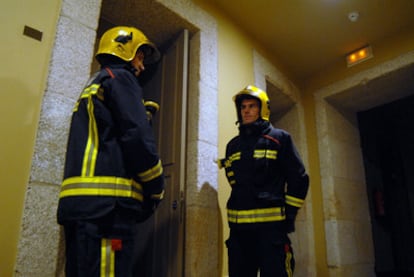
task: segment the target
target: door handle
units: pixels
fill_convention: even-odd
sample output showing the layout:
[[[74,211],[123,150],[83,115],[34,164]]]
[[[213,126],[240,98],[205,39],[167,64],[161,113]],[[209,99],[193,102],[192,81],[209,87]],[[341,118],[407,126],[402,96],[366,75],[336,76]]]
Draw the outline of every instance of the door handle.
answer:
[[[176,200],[175,199],[172,203],[172,209],[175,210],[177,209],[178,205],[178,201]]]

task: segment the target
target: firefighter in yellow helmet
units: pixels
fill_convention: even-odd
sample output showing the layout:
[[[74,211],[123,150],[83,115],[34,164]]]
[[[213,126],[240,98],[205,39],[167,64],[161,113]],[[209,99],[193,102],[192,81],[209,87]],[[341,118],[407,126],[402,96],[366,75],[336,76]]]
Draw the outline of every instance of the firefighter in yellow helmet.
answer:
[[[60,193],[57,215],[58,223],[64,226],[66,246],[66,276],[132,276],[134,242],[137,238],[137,224],[147,219],[153,212],[163,197],[164,189],[164,180],[163,169],[143,99],[143,92],[138,79],[146,66],[159,60],[160,54],[155,45],[136,27],[120,26],[111,29],[104,33],[100,40],[96,58],[101,65],[100,71],[93,75],[81,94],[73,109],[67,148],[63,180]]]
[[[293,253],[288,233],[294,232],[294,222],[298,209],[303,205],[308,190],[309,180],[303,164],[289,133],[283,130],[273,127],[269,120],[270,114],[269,99],[266,92],[254,86],[247,86],[234,96],[240,133],[227,144],[225,158],[218,161],[220,168],[225,168],[226,176],[232,189],[227,205],[228,222],[230,229],[230,235],[226,243],[228,249],[229,277],[256,277],[259,270],[262,277],[292,276],[295,264]]]

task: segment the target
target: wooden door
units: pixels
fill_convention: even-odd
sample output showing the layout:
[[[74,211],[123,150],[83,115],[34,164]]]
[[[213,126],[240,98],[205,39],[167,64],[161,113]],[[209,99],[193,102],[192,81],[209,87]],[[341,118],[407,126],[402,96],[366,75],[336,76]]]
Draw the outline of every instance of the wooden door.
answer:
[[[188,60],[188,31],[184,30],[166,51],[162,51],[163,56],[154,76],[144,87],[146,100],[153,100],[160,104],[160,110],[156,115],[153,121],[154,132],[158,141],[158,148],[163,165],[166,182],[166,190],[164,199],[159,206],[154,216],[139,226],[138,262],[135,266],[137,276],[174,277],[183,275],[184,213],[185,156],[186,152],[187,84]]]

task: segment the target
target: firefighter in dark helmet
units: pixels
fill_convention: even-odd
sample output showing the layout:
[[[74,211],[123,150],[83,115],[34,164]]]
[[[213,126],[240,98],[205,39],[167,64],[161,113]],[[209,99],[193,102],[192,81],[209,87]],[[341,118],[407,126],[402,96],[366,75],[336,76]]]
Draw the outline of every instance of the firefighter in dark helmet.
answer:
[[[93,75],[81,94],[73,109],[67,148],[63,182],[61,188],[57,213],[58,223],[64,226],[66,246],[66,276],[120,276],[125,277],[132,276],[134,239],[136,239],[137,223],[143,221],[151,215],[163,197],[164,189],[164,178],[162,165],[157,151],[156,144],[143,100],[143,92],[138,79],[146,66],[159,60],[160,54],[155,45],[136,27],[120,26],[108,30],[101,37],[96,57],[101,66],[100,71]]]
[[[260,270],[260,277],[292,276],[295,264],[292,248],[288,234],[294,231],[294,221],[299,208],[303,205],[308,190],[309,180],[301,159],[288,132],[273,127],[269,120],[270,113],[269,100],[266,92],[254,86],[248,86],[234,96],[239,126],[239,134],[227,143],[225,158],[218,161],[219,167],[225,169],[227,179],[231,187],[231,194],[227,204],[228,223],[230,228],[230,235],[226,243],[228,249],[229,271],[229,277],[256,277]]]

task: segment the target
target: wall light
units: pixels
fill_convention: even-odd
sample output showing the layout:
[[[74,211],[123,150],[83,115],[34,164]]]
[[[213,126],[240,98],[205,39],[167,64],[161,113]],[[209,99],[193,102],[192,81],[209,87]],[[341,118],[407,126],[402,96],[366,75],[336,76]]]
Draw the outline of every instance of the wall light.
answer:
[[[366,46],[350,53],[346,56],[346,58],[347,66],[350,67],[361,62],[371,58],[373,57],[372,49],[371,46]]]

